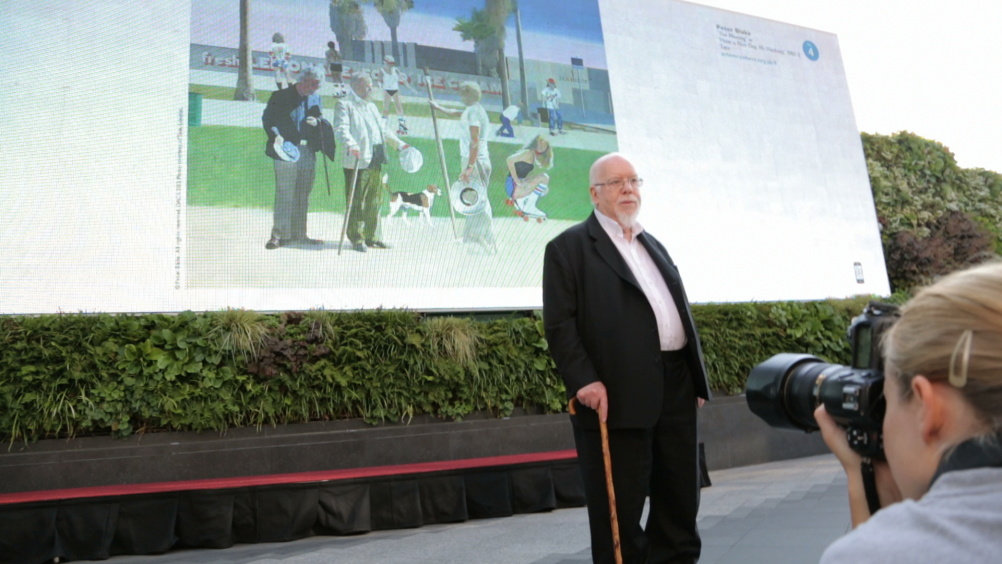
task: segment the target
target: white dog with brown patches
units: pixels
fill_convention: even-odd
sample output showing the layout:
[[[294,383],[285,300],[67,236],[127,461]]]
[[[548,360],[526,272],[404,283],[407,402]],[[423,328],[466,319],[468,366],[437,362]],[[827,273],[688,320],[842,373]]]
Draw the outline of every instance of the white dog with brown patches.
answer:
[[[439,188],[434,185],[428,185],[425,190],[419,193],[412,193],[400,191],[391,191],[387,183],[388,175],[383,175],[382,180],[384,188],[390,193],[389,210],[387,217],[392,217],[402,210],[406,211],[410,210],[419,212],[420,215],[424,217],[428,225],[431,226],[430,210],[433,204],[435,198],[439,193]],[[406,221],[407,213],[400,214]]]

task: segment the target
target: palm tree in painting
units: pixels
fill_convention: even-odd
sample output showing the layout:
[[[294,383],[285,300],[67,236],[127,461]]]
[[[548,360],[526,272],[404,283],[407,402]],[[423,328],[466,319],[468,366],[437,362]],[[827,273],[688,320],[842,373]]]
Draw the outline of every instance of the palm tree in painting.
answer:
[[[330,0],[329,16],[330,28],[334,33],[340,46],[343,59],[348,60],[358,60],[354,52],[353,41],[364,39],[368,31],[359,2],[355,0]]]
[[[252,70],[253,66],[249,36],[250,0],[240,0],[239,60],[238,77],[233,99],[240,101],[255,101],[256,95],[253,84]]]
[[[485,9],[489,25],[493,28],[495,37],[497,41],[498,65],[498,71],[497,75],[500,79],[502,90],[502,107],[507,107],[511,102],[508,81],[507,63],[504,52],[505,48],[506,23],[514,8],[514,0],[485,0]]]
[[[373,0],[375,7],[382,17],[389,28],[391,33],[391,44],[392,54],[398,63],[402,63],[398,46],[397,29],[399,27],[402,13],[414,6],[413,0]]]
[[[458,18],[453,30],[459,32],[462,40],[467,41],[473,41],[478,74],[491,74],[490,72],[484,73],[484,67],[493,67],[486,63],[485,58],[492,62],[494,60],[493,56],[496,51],[494,37],[495,31],[488,20],[487,13],[483,10],[473,9],[469,19]],[[484,57],[488,53],[491,57]]]

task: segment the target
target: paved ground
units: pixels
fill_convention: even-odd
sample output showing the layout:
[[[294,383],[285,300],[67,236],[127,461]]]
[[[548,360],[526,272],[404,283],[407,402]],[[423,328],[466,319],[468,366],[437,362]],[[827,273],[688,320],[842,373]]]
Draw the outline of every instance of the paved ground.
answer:
[[[111,558],[112,564],[251,563],[317,564],[322,563],[395,564],[433,563],[438,564],[584,564],[590,561],[586,511],[582,508],[485,520],[473,520],[460,524],[429,526],[417,529],[383,531],[348,537],[314,537],[290,543],[239,545],[229,549],[177,551],[158,556]],[[826,545],[849,530],[849,516],[844,476],[834,456],[826,455],[711,472],[712,487],[704,489],[699,520],[704,544],[701,564],[799,564],[817,562]]]

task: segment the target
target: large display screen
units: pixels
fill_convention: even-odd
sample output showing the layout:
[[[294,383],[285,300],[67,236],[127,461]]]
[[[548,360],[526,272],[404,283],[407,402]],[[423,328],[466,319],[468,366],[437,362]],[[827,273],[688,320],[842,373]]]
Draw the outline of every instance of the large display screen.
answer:
[[[601,154],[619,150],[632,157],[645,181],[640,222],[666,245],[683,271],[693,301],[804,299],[888,292],[875,212],[835,35],[678,1],[559,0],[517,3],[477,0],[397,2],[405,9],[383,13],[372,3],[335,0],[217,0],[61,3],[44,1],[0,6],[4,36],[24,49],[0,73],[7,139],[2,145],[0,251],[0,313],[181,311],[244,308],[263,310],[401,307],[425,310],[525,309],[541,306],[542,251],[548,239],[591,214],[587,168]],[[361,75],[372,81],[371,109],[385,138],[385,158],[375,183],[359,183],[352,153],[352,108],[364,107],[355,90]],[[280,109],[284,122],[314,142],[283,144],[271,128]],[[324,78],[313,96],[290,93],[308,68]],[[467,171],[472,134],[481,133],[478,165]],[[307,101],[321,125],[305,122],[309,107],[284,106],[284,100]],[[334,136],[311,135],[327,122]]]

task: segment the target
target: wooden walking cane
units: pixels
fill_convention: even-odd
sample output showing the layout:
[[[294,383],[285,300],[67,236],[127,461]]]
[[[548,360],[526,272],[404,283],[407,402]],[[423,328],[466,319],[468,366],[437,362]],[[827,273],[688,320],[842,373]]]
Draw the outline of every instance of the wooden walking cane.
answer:
[[[428,67],[424,67],[424,71],[430,112],[437,145],[437,149],[444,182],[444,187],[448,202],[450,203],[449,208],[451,222],[453,229],[454,237],[459,238],[458,229],[456,223],[455,212],[451,204],[452,200],[450,193],[450,180],[446,164],[446,160],[442,141],[438,125],[436,111],[433,105],[434,100],[431,83],[431,75]]]
[[[612,468],[609,444],[607,424],[600,417],[599,421],[607,494],[609,502],[610,517],[614,550],[616,564],[622,564],[622,556],[614,487],[612,475]],[[575,398],[570,398],[568,406],[569,411],[572,415],[576,414],[575,404],[578,400]]]
[[[358,166],[360,157],[356,157],[354,165],[351,185],[346,205],[346,209],[338,246],[338,256],[340,256],[346,232],[348,220],[351,213],[351,208],[353,203],[358,174]]]
[[[319,133],[321,148],[321,159],[324,169],[327,192],[328,196],[331,196],[331,189],[326,157],[326,150],[322,128],[322,121],[320,121],[316,127],[321,128]],[[323,120],[321,115],[321,120]]]

